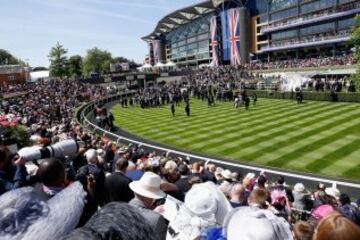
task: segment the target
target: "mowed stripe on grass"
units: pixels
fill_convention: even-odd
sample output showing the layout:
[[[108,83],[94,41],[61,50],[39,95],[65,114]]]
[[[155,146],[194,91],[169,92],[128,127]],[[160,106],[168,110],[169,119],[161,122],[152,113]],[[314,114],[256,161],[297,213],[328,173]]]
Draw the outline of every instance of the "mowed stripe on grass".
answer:
[[[251,106],[250,112],[243,109],[234,109],[231,102],[217,102],[216,107],[208,108],[207,102],[191,99],[191,118],[185,115],[183,104],[176,107],[176,117],[172,117],[169,105],[158,108],[144,109],[137,107],[121,108],[118,104],[112,108],[115,118],[115,123],[122,128],[137,135],[165,144],[192,151],[229,159],[282,168],[333,176],[356,179],[360,179],[360,172],[354,170],[359,168],[360,130],[360,104],[353,103],[307,102],[302,105],[298,105],[293,101],[287,100],[259,99],[256,107]]]

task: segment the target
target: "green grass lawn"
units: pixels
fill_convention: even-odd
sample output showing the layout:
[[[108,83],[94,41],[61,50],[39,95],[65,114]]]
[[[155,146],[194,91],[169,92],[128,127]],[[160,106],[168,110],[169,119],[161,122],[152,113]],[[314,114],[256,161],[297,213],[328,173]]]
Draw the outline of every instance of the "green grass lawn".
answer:
[[[186,117],[183,104],[176,108],[176,117],[172,117],[169,105],[159,108],[143,109],[136,107],[122,108],[117,104],[111,110],[115,117],[116,125],[134,134],[171,146],[191,151],[242,162],[314,173],[324,175],[360,180],[360,104],[345,103],[313,102],[309,101],[302,105],[297,105],[295,101],[285,100],[259,99],[257,107],[251,107],[250,112],[243,109],[234,109],[231,102],[217,102],[216,107],[208,108],[206,102],[191,99],[191,117]]]

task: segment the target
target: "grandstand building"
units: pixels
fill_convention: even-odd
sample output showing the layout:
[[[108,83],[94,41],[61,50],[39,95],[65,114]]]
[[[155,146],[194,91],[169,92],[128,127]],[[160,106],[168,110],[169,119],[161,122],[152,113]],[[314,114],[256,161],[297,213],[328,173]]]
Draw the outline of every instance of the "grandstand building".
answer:
[[[211,64],[215,65],[226,64],[245,64],[252,60],[259,61],[269,61],[299,58],[305,58],[324,55],[331,56],[342,55],[348,53],[352,47],[350,34],[352,28],[355,24],[355,17],[360,11],[360,0],[223,0],[208,0],[176,11],[167,15],[160,20],[152,33],[142,38],[149,46],[148,62],[155,66],[159,61],[163,63],[171,61],[180,66],[198,66],[202,64]]]

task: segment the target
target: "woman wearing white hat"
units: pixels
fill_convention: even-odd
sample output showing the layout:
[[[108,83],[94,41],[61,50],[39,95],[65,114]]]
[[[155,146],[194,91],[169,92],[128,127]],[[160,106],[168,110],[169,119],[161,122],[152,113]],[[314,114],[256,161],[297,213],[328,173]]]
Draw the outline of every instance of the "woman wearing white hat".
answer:
[[[256,207],[241,207],[234,210],[227,215],[223,225],[223,233],[227,240],[285,240],[291,240],[293,239],[289,224],[284,219],[273,214],[271,211],[267,210],[260,209]]]
[[[128,203],[139,209],[144,218],[147,220],[157,235],[158,239],[165,239],[167,229],[167,225],[165,219],[158,213],[152,210],[154,209],[156,200],[164,198],[167,195],[160,188],[161,182],[161,178],[157,174],[150,172],[146,172],[139,181],[134,181],[129,184],[130,189],[134,192],[135,198]]]
[[[307,209],[310,202],[310,194],[307,190],[306,192],[305,186],[301,183],[297,183],[294,187],[293,194],[294,198],[293,207],[299,210],[309,210],[311,209]]]
[[[186,195],[184,203],[180,208],[175,218],[170,222],[166,239],[169,240],[191,240],[198,239],[205,229],[217,226],[221,226],[227,213],[231,211],[232,208],[229,202],[213,182],[207,182],[205,183],[197,184],[192,187]]]

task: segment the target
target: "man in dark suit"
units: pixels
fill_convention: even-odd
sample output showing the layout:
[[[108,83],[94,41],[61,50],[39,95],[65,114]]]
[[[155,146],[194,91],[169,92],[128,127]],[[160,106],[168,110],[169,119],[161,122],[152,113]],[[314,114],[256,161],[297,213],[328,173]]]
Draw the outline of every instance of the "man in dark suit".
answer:
[[[62,162],[58,159],[52,158],[48,158],[50,159],[45,159],[40,163],[39,168],[37,174],[39,178],[40,182],[39,182],[34,185],[35,191],[42,201],[46,201],[50,199],[55,195],[65,188],[66,182],[65,172],[65,168]]]
[[[129,184],[132,180],[125,175],[127,167],[128,167],[128,160],[124,159],[125,158],[120,158],[116,163],[116,169],[114,173],[113,173],[105,179],[105,187],[104,202],[107,203],[115,201],[124,202],[128,202],[135,196],[129,187]]]
[[[191,177],[189,174],[189,169],[187,165],[183,164],[182,164],[178,166],[178,170],[181,176],[175,183],[178,189],[178,191],[180,198],[179,200],[184,201],[185,195],[186,192],[190,190],[191,186],[190,181]]]
[[[175,117],[175,106],[173,102],[171,104],[171,108],[172,116]]]
[[[188,101],[186,102],[185,111],[188,117],[190,116],[190,105]]]
[[[247,95],[245,98],[245,107],[248,112],[250,104],[250,99]]]

